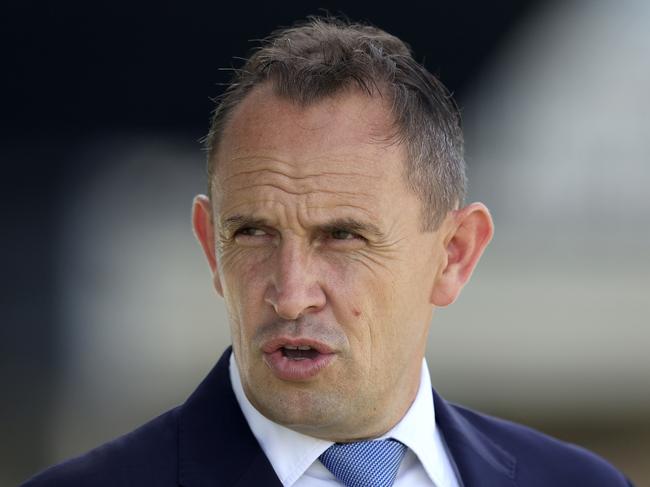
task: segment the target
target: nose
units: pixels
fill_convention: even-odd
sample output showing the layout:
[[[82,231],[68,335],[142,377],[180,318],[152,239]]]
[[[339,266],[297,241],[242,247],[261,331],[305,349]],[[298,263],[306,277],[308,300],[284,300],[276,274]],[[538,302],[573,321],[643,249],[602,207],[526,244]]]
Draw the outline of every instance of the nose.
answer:
[[[326,295],[321,285],[320,278],[316,263],[312,255],[297,242],[283,241],[277,249],[272,265],[271,278],[265,293],[265,301],[273,307],[278,317],[288,320],[294,320],[306,314],[312,313],[322,309],[326,302]]]

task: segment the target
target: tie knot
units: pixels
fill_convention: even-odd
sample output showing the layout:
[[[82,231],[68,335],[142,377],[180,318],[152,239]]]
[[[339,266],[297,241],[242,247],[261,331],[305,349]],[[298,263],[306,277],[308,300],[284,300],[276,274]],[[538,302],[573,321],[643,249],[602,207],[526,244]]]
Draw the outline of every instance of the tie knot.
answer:
[[[331,471],[333,475],[347,487],[389,487],[393,484],[402,459],[406,451],[406,446],[394,439],[345,443],[337,443],[328,448],[319,458],[324,465]]]

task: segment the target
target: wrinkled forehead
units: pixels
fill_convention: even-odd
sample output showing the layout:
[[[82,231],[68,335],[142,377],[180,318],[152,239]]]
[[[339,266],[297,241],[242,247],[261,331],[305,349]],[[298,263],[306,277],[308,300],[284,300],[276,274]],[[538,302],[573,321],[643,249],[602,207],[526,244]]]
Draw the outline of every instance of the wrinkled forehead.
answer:
[[[293,164],[297,177],[301,172],[312,173],[320,164],[325,170],[332,169],[342,172],[349,170],[368,171],[374,173],[391,170],[385,166],[390,162],[385,153],[399,152],[404,158],[407,152],[396,140],[393,120],[388,103],[378,96],[371,96],[358,90],[344,92],[304,105],[278,97],[269,86],[261,86],[254,89],[233,111],[224,129],[215,158],[216,167],[214,184],[216,189],[244,164],[257,160],[275,158]]]

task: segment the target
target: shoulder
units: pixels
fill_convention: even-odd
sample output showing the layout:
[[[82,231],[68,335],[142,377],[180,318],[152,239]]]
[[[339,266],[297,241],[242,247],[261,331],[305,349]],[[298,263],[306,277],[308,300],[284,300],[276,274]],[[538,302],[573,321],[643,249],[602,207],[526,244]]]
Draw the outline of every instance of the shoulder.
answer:
[[[516,477],[520,485],[551,485],[560,486],[587,485],[595,487],[600,486],[632,486],[622,473],[601,457],[579,446],[559,440],[526,426],[471,410],[455,404],[453,407],[476,431],[501,449],[508,452],[516,458]]]
[[[177,423],[178,407],[152,420],[135,430],[94,449],[80,456],[49,468],[25,482],[22,487],[72,487],[91,486],[101,487],[129,485],[154,485],[159,486],[176,485],[178,430]]]

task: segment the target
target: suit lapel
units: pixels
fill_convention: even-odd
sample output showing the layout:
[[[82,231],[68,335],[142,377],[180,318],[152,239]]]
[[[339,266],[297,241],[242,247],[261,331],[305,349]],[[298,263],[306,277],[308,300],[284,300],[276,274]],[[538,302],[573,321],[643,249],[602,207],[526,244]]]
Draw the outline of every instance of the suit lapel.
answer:
[[[449,404],[433,390],[436,419],[436,423],[440,429],[461,477],[464,487],[516,486],[515,474],[516,468],[516,460],[514,456],[496,444],[466,419],[455,406]]]
[[[240,409],[232,390],[229,377],[228,366],[231,349],[228,348],[213,369],[181,408],[179,414],[179,484],[185,487],[203,487],[230,486],[245,487],[260,486],[281,487],[281,483],[252,433]]]

